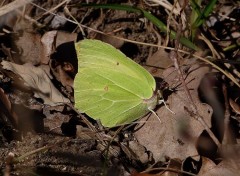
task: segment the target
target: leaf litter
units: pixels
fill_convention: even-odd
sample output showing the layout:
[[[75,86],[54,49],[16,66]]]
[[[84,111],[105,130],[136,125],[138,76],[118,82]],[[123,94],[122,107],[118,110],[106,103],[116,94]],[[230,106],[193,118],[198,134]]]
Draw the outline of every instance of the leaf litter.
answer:
[[[186,97],[186,94],[181,85],[178,74],[174,67],[170,67],[164,71],[163,76],[166,76],[165,80],[171,85],[178,85],[176,92],[172,93],[168,98],[168,106],[176,114],[173,114],[169,111],[162,105],[156,112],[160,116],[162,123],[159,123],[158,119],[152,114],[146,122],[146,123],[141,129],[136,132],[136,137],[140,143],[147,147],[153,154],[156,161],[163,160],[165,156],[170,156],[174,158],[178,158],[183,160],[187,156],[192,156],[197,155],[197,151],[195,147],[195,143],[197,139],[204,129],[204,127],[195,119],[187,114],[184,107],[189,107],[189,101]],[[198,87],[202,78],[205,74],[209,72],[209,67],[196,64],[194,65],[190,65],[186,63],[186,67],[190,67],[188,69],[188,73],[185,80],[192,96],[195,98],[194,101],[197,106],[199,112],[210,127],[210,123],[212,112],[212,110],[210,106],[206,104],[202,104],[197,95],[198,93]],[[142,135],[148,131],[148,136]],[[155,140],[152,140],[153,136]]]
[[[206,133],[206,126],[213,131],[222,122],[218,123],[212,119],[221,116],[215,112],[220,111],[211,103],[202,100],[202,96],[209,98],[209,94],[203,94],[201,88],[209,93],[211,89],[207,89],[202,84],[209,73],[213,73],[215,78],[218,72],[205,63],[197,61],[193,58],[181,59],[180,66],[183,72],[184,79],[199,114],[206,125],[204,126],[197,120],[190,108],[192,104],[188,99],[177,70],[173,67],[167,51],[163,49],[141,45],[126,45],[128,49],[137,48],[136,52],[126,54],[142,65],[146,60],[145,67],[156,77],[164,79],[167,85],[163,93],[167,105],[175,114],[171,113],[163,104],[156,108],[156,112],[161,118],[162,123],[153,115],[145,117],[136,122],[135,127],[130,127],[121,131],[116,129],[106,130],[87,117],[81,115],[65,103],[69,104],[73,102],[72,82],[77,69],[75,63],[53,59],[49,57],[55,51],[55,47],[65,42],[76,41],[76,33],[72,34],[65,32],[59,37],[58,33],[63,33],[59,29],[67,24],[65,20],[41,11],[36,11],[36,16],[30,17],[25,15],[25,19],[21,19],[21,25],[13,23],[16,34],[23,34],[23,38],[16,39],[16,35],[11,35],[12,41],[16,47],[6,45],[2,45],[2,51],[9,60],[1,60],[0,92],[1,102],[0,120],[2,136],[0,152],[1,157],[7,160],[10,156],[10,152],[14,152],[16,158],[26,153],[47,147],[46,153],[41,151],[31,155],[29,160],[15,164],[15,170],[4,171],[9,165],[4,163],[0,164],[4,172],[27,174],[31,172],[37,172],[37,165],[42,165],[47,174],[56,172],[68,174],[89,175],[100,175],[107,170],[107,175],[179,175],[185,171],[200,175],[238,175],[239,164],[238,159],[238,134],[239,114],[231,112],[230,123],[223,128],[219,127],[226,138],[221,145],[215,143]],[[107,33],[136,41],[154,43],[159,40],[158,32],[146,22],[142,22],[136,14],[113,11],[105,13],[96,18],[93,13],[103,13],[92,9],[80,10],[74,7],[69,9],[76,17],[89,16],[82,22],[90,27],[101,29]],[[219,78],[220,82],[227,85],[230,108],[234,106],[233,111],[237,109],[239,89],[225,79]],[[127,42],[97,33],[89,29],[89,36],[107,41],[125,51],[124,47]],[[29,20],[38,26],[43,24],[57,30],[45,33],[43,38],[36,29],[29,33],[19,31],[22,27],[25,31],[31,25],[25,21]],[[211,77],[208,85],[213,86],[213,92],[216,93],[215,99],[221,103],[221,89],[214,89],[218,85],[216,80]],[[30,118],[26,119],[23,127],[27,130],[22,134],[22,128],[19,128],[18,120],[24,115],[40,120],[32,123]],[[46,0],[42,6],[56,11],[60,10],[58,5],[52,6]],[[220,41],[218,46],[225,47],[231,45],[231,40],[224,43]],[[215,131],[218,140],[222,141],[223,135]],[[228,8],[226,15],[230,15],[235,8]],[[135,19],[135,23],[130,25],[126,19]],[[33,125],[42,126],[37,130],[33,128],[26,128]],[[227,54],[232,57],[238,55],[237,51]],[[6,20],[0,20],[2,24],[13,24]],[[19,12],[15,11],[11,17],[16,17]],[[222,108],[222,114],[226,117],[226,110]],[[226,18],[222,18],[220,22],[226,22]],[[194,167],[189,167],[189,159]],[[212,29],[210,34],[216,38]],[[65,138],[67,137],[76,135],[76,138]],[[108,169],[105,168],[105,161],[108,165]],[[29,4],[28,7],[37,8]],[[69,15],[58,13],[66,17]],[[237,32],[232,31],[235,37]],[[27,167],[20,170],[23,165]],[[16,144],[16,139],[21,141]],[[63,8],[66,5],[62,1]],[[3,77],[11,79],[7,81]],[[45,32],[50,30],[44,28]],[[101,25],[105,23],[105,28]],[[13,137],[9,137],[11,132]],[[147,4],[151,5],[150,0]],[[142,24],[145,28],[141,29]],[[197,155],[197,159],[193,161]]]
[[[26,86],[33,90],[35,98],[40,98],[43,100],[44,104],[51,105],[53,106],[60,103],[68,103],[71,101],[70,100],[63,96],[53,84],[51,80],[51,79],[49,71],[49,66],[47,71],[44,67],[36,67],[28,64],[26,65],[18,65],[10,62],[4,61],[2,61],[1,64],[5,70],[9,70],[17,74],[21,77],[24,82],[25,86]],[[36,74],[31,74],[34,72]]]

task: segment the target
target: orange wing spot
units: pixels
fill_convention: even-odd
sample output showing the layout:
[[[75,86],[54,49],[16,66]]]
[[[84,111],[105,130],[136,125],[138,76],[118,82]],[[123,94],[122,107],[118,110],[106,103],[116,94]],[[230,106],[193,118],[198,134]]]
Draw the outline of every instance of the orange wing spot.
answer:
[[[104,89],[104,91],[108,91],[108,86],[105,86]]]

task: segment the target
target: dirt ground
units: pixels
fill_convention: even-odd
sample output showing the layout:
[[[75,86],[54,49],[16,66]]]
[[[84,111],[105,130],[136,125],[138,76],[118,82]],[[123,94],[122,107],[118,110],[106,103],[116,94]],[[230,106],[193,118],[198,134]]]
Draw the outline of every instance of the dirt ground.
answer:
[[[239,12],[240,6],[239,2],[229,2],[221,1],[217,3],[212,14],[208,18],[227,16],[210,27],[206,25],[198,27],[195,40],[190,44],[191,48],[180,40],[176,43],[169,35],[141,13],[118,10],[103,9],[79,6],[86,1],[61,1],[47,0],[27,2],[23,0],[16,1],[6,0],[0,3],[0,112],[0,161],[1,175],[68,175],[95,176],[100,175],[119,176],[126,175],[137,176],[160,175],[238,175],[239,165],[239,88],[239,37]],[[105,128],[99,122],[92,119],[74,108],[74,93],[73,82],[78,70],[78,62],[72,42],[80,41],[84,38],[96,39],[109,43],[149,71],[155,78],[158,89],[162,90],[163,98],[166,104],[158,104],[155,110],[159,117],[151,113],[140,119],[135,123],[121,127]],[[110,4],[115,3],[143,9],[155,16],[177,33],[189,38],[193,31],[189,25],[192,8],[190,3],[178,5],[177,12],[169,10],[168,6],[154,5],[153,1],[94,1],[94,3]],[[186,52],[171,53],[171,49],[178,48]],[[204,1],[201,6],[205,6],[209,3]],[[194,52],[194,46],[200,49]]]

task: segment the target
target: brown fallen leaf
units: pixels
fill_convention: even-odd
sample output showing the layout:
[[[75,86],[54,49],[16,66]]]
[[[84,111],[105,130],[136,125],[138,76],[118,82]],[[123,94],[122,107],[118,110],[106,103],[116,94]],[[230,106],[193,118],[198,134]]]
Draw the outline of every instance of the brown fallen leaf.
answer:
[[[77,34],[72,34],[64,32],[58,31],[53,31],[55,30],[47,32],[42,36],[36,33],[29,32],[23,31],[25,32],[19,32],[19,34],[17,35],[13,35],[12,40],[14,55],[13,53],[14,62],[17,63],[22,64],[27,63],[31,63],[34,65],[44,64],[48,64],[50,59],[50,55],[55,51],[55,47],[63,43],[71,41],[76,41],[77,37]]]
[[[3,112],[7,118],[8,116],[8,121],[10,120],[13,126],[16,127],[17,127],[18,122],[19,118],[17,114],[13,111],[11,103],[8,98],[8,97],[5,93],[3,89],[0,88],[0,106],[1,104],[0,109],[2,114]]]
[[[148,149],[146,150],[152,151],[155,161],[164,161],[166,156],[173,158],[178,158],[182,160],[189,156],[197,155],[198,153],[195,146],[195,142],[202,132],[204,128],[197,120],[192,117],[185,111],[184,107],[189,107],[190,105],[185,92],[181,86],[181,82],[179,81],[177,71],[176,73],[175,68],[172,67],[165,70],[163,74],[167,83],[172,87],[178,85],[178,90],[170,95],[166,102],[171,110],[176,114],[171,113],[164,105],[157,109],[156,112],[159,116],[162,122],[160,123],[156,116],[152,114],[149,118],[144,118],[140,121],[146,121],[144,125],[136,131],[135,135],[138,141]],[[209,105],[201,103],[198,96],[198,87],[202,78],[209,70],[209,66],[203,66],[196,64],[188,68],[188,73],[185,80],[190,92],[197,107],[199,113],[204,119],[209,127],[212,114],[212,109]],[[136,129],[139,127],[137,125]]]
[[[44,64],[48,64],[50,59],[50,55],[55,51],[55,45],[57,33],[57,31],[50,31],[46,33],[41,37],[41,42],[43,49],[41,52],[42,52],[41,63]]]
[[[170,159],[170,162],[169,160],[168,165],[166,169],[162,168],[158,170],[160,171],[157,173],[156,173],[157,171],[155,170],[155,174],[145,173],[139,173],[135,171],[134,170],[131,174],[131,176],[161,176],[159,175],[164,176],[177,176],[181,175],[181,171],[182,161],[178,159]],[[148,172],[152,171],[151,170],[150,168]],[[156,169],[158,169],[157,167]]]
[[[153,160],[152,155],[137,141],[132,140],[134,141],[122,142],[121,143],[121,148],[126,155],[132,160],[137,160],[135,161],[140,162],[144,164],[151,163]]]
[[[238,104],[230,98],[229,101],[229,103],[232,109],[238,114],[240,114],[240,105]]]
[[[163,70],[164,70],[172,65],[172,61],[169,59],[169,55],[164,49],[160,48],[157,52],[155,52],[152,56],[147,59],[146,63],[148,71],[155,77],[161,77]],[[158,67],[155,67],[156,66]]]
[[[0,17],[3,16],[3,15],[15,10],[18,8],[19,8],[31,2],[33,0],[17,0],[19,1],[14,1],[0,8]]]
[[[163,176],[179,176],[179,173],[181,172],[175,172],[178,170],[181,171],[182,165],[182,161],[178,159],[173,158],[175,159],[170,159],[170,162],[169,160],[168,165],[166,171],[162,171],[161,174]],[[176,170],[176,171],[170,170],[172,169]]]
[[[143,173],[139,173],[135,171],[133,173],[132,172],[130,176],[158,176],[160,174],[151,174]]]
[[[53,84],[51,81],[51,76],[49,70],[50,70],[48,66],[42,66],[36,67],[30,64],[19,65],[17,64],[6,61],[2,61],[1,64],[3,68],[4,69],[9,70],[20,76],[24,81],[23,84],[27,87],[28,87],[34,92],[34,96],[37,98],[41,98],[44,102],[44,104],[53,105],[64,103],[68,103],[71,101],[70,100],[63,96],[59,91]]]
[[[217,164],[216,164],[211,160],[205,157],[203,157],[202,160],[202,166],[198,174],[198,176],[239,176],[239,160],[238,162],[233,160],[223,160],[221,163]]]
[[[12,49],[14,52],[13,56],[14,62],[19,64],[32,63],[33,65],[37,65],[40,64],[41,61],[44,56],[44,53],[41,51],[44,51],[41,42],[41,37],[39,34],[28,32],[22,32],[17,35],[13,35],[12,38]]]

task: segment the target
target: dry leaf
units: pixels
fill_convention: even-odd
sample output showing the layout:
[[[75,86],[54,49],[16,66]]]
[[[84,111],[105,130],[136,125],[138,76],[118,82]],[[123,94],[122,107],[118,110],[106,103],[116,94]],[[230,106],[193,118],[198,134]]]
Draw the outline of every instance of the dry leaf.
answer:
[[[229,103],[232,109],[238,114],[240,114],[240,105],[238,104],[230,98],[229,99]]]
[[[62,31],[57,31],[56,42],[56,46],[60,46],[59,45],[67,42],[74,41],[76,42],[77,40],[77,35],[78,37],[77,33],[70,33]]]
[[[50,59],[50,56],[53,52],[55,48],[55,43],[57,32],[58,31],[50,31],[46,33],[41,37],[41,41],[43,48],[42,53],[43,51],[42,57],[39,59],[41,59],[41,63],[44,64],[48,64]]]
[[[184,107],[189,107],[190,103],[187,99],[186,94],[181,83],[178,79],[178,75],[174,68],[170,68],[164,71],[164,75],[165,79],[171,87],[174,84],[179,86],[177,91],[169,96],[167,103],[170,109],[175,112],[175,114],[171,113],[164,105],[155,112],[159,115],[161,120],[161,124],[158,118],[152,114],[149,119],[145,118],[141,121],[146,121],[144,125],[135,133],[137,140],[149,150],[153,153],[155,161],[164,160],[166,156],[173,158],[178,158],[182,160],[189,156],[197,155],[198,153],[195,147],[195,143],[197,139],[204,129],[202,125],[198,121],[192,117],[185,111]],[[199,114],[201,114],[205,121],[210,127],[210,121],[212,114],[212,109],[210,106],[201,103],[198,97],[198,87],[202,78],[210,69],[206,66],[195,65],[189,68],[187,77],[185,80],[194,101],[198,109]]]
[[[16,127],[18,123],[19,118],[17,114],[13,111],[11,102],[9,101],[8,97],[5,93],[3,89],[0,88],[0,104],[1,104],[0,108],[1,112],[3,112],[9,119],[7,120],[10,120],[13,126]]]
[[[144,147],[136,141],[130,141],[128,142],[121,142],[121,147],[124,152],[131,160],[135,160],[139,162],[139,161],[144,164],[149,163],[153,161],[152,159],[152,155],[147,152],[149,151],[146,151],[145,147]]]
[[[173,64],[170,58],[169,57],[169,53],[167,53],[164,49],[160,48],[157,52],[155,52],[152,56],[147,59],[146,64],[148,67],[147,68],[150,73],[155,77],[161,77],[164,70]],[[156,66],[158,67],[155,67]]]
[[[55,105],[61,103],[70,103],[69,99],[65,98],[56,88],[51,81],[51,77],[49,71],[49,67],[45,68],[47,67],[42,66],[36,67],[32,65],[28,64],[20,65],[6,61],[2,61],[1,63],[4,69],[9,70],[20,76],[24,81],[24,83],[27,87],[31,88],[34,93],[35,98],[41,98],[44,102],[44,104],[53,105]]]
[[[15,51],[17,53],[13,55],[14,61],[16,63],[22,64],[27,63],[32,63],[33,65],[37,65],[41,63],[42,58],[44,55],[43,51],[43,47],[40,41],[41,40],[41,36],[37,34],[28,32],[23,32],[21,36],[13,36],[13,40],[12,38],[13,44],[13,51]]]
[[[198,172],[198,176],[239,176],[239,165],[236,161],[230,160],[225,160],[220,163],[217,165],[211,160],[207,158],[203,157],[202,162],[202,166],[199,173]]]
[[[8,13],[21,7],[31,2],[33,0],[17,0],[19,1],[14,1],[0,8],[0,17],[3,16],[3,15]]]

